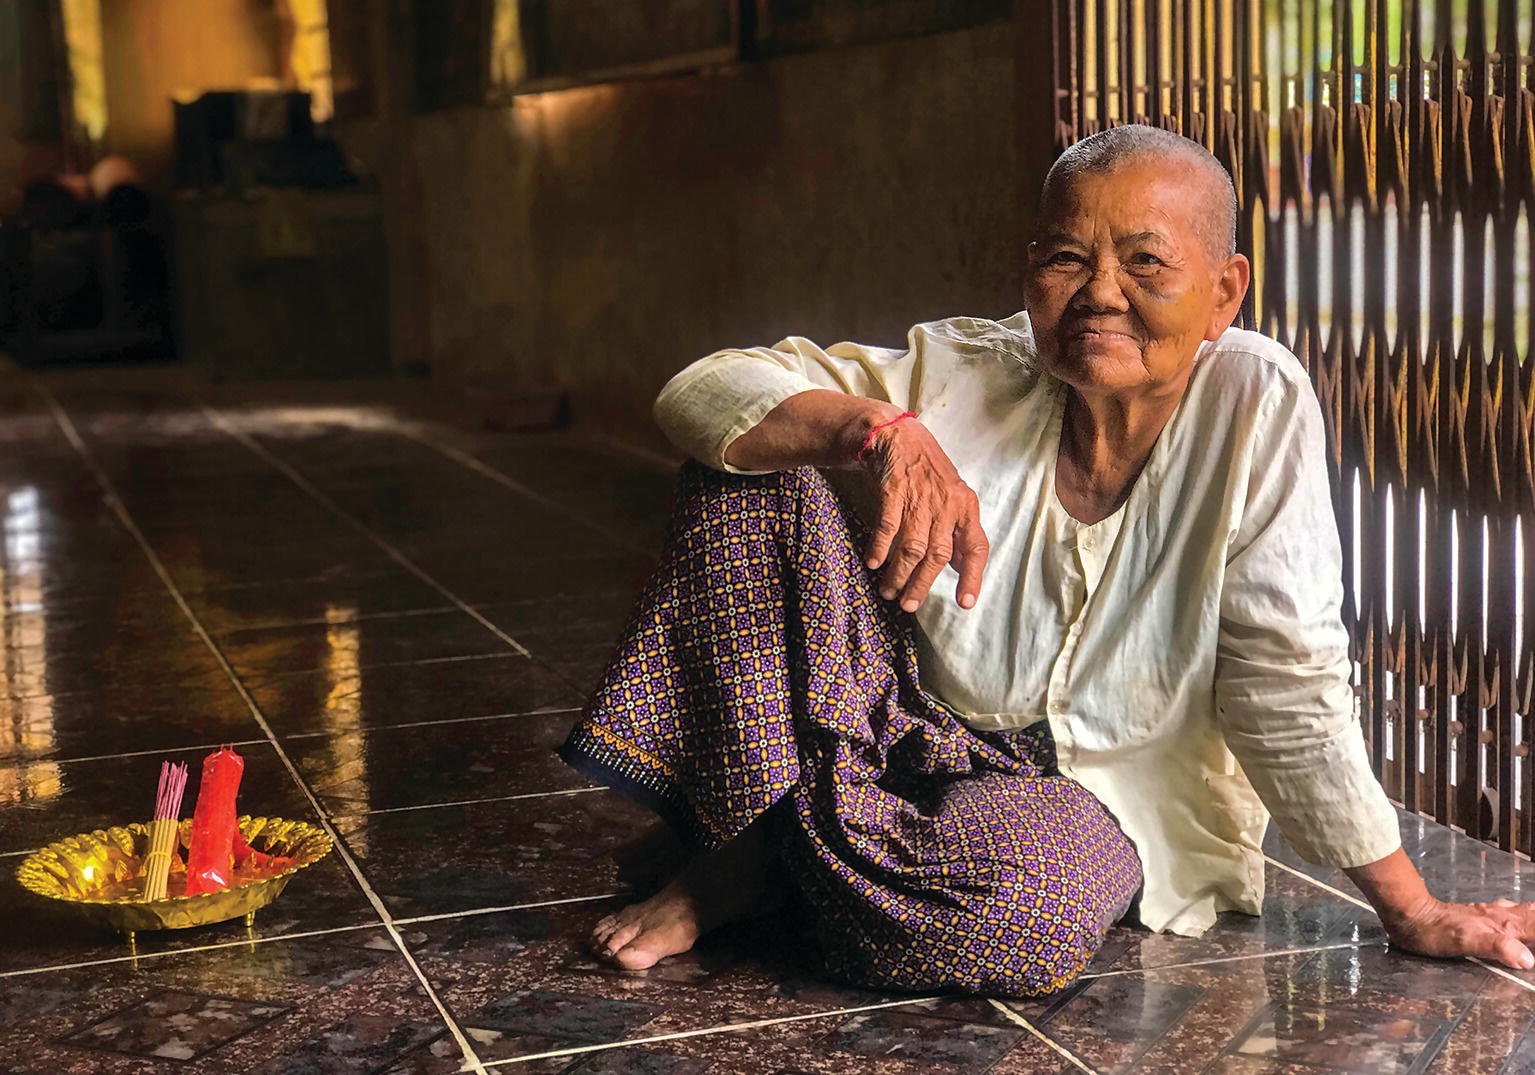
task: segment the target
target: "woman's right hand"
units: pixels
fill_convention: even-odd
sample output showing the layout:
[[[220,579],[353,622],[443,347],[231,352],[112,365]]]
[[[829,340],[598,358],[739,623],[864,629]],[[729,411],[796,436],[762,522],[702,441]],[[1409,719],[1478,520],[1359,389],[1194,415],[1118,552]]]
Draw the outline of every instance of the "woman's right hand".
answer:
[[[903,611],[914,612],[926,598],[931,585],[946,564],[953,563],[960,576],[955,598],[962,608],[971,608],[977,600],[990,547],[981,525],[978,500],[931,433],[917,418],[906,418],[877,431],[861,463],[879,479],[880,514],[869,543],[866,562],[871,570],[884,566],[878,589],[885,600],[899,599]]]
[[[877,477],[880,514],[869,544],[866,561],[871,569],[885,568],[878,587],[887,600],[899,599],[905,611],[916,611],[945,564],[953,563],[960,575],[956,598],[961,607],[972,608],[978,597],[990,546],[980,524],[978,500],[921,420],[909,417],[875,429],[903,412],[901,406],[818,387],[789,396],[729,445],[723,457],[730,466],[753,472],[809,466],[848,466],[873,429],[873,440],[857,462]]]

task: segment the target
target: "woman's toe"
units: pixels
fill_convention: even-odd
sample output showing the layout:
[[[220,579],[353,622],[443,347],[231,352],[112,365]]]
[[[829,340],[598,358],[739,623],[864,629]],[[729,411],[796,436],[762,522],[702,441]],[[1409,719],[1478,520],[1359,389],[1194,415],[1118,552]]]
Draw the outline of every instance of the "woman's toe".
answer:
[[[616,953],[627,946],[638,937],[641,931],[639,923],[630,923],[618,926],[609,936],[604,939],[604,946],[609,953]]]
[[[643,970],[654,966],[666,953],[648,946],[640,939],[621,948],[617,949],[614,958],[619,965],[629,970]]]

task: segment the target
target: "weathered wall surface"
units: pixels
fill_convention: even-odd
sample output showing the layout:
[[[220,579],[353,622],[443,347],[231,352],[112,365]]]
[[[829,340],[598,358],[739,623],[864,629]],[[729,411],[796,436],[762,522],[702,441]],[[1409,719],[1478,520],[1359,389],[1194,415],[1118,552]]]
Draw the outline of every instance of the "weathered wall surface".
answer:
[[[14,211],[20,203],[21,187],[33,179],[62,169],[65,159],[59,115],[60,72],[56,69],[48,7],[45,0],[10,0],[0,4],[0,213]]]
[[[1017,175],[1013,118],[1012,27],[1004,22],[965,30],[733,66],[719,73],[614,84],[521,98],[504,107],[465,108],[416,117],[408,158],[385,183],[418,189],[394,203],[400,212],[419,199],[416,228],[394,221],[394,256],[410,245],[427,262],[416,275],[427,296],[429,364],[435,377],[565,385],[573,390],[579,419],[598,419],[645,436],[653,393],[680,366],[719,347],[771,343],[791,334],[892,344],[916,321],[962,313],[1003,317],[1020,305]],[[366,157],[379,132],[359,124],[353,150]]]

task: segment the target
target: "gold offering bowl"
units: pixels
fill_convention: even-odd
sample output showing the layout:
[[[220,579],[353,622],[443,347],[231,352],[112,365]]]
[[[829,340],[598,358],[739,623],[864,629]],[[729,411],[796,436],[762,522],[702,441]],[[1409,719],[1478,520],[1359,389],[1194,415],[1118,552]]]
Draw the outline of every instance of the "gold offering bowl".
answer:
[[[295,873],[321,859],[332,850],[332,840],[321,828],[304,822],[274,818],[241,816],[237,823],[247,843],[255,850],[287,860],[270,868],[236,870],[230,888],[190,896],[179,894],[148,902],[142,898],[144,860],[150,847],[149,825],[138,822],[61,839],[28,856],[16,870],[19,884],[37,895],[61,901],[89,920],[126,934],[131,942],[137,930],[178,929],[221,922],[243,916],[250,926],[256,910],[275,900]],[[184,890],[186,874],[177,861],[168,887],[173,894]],[[189,846],[191,819],[180,822],[180,847]]]

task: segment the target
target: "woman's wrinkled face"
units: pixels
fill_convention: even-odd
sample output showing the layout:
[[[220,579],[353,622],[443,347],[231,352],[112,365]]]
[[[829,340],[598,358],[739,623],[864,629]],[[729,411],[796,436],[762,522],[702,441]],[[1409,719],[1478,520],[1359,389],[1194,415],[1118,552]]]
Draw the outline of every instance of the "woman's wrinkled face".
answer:
[[[1045,205],[1035,241],[1030,244],[1025,299],[1040,358],[1051,373],[1083,392],[1132,394],[1182,384],[1201,341],[1215,339],[1234,321],[1248,282],[1246,259],[1237,255],[1214,267],[1193,227],[1201,189],[1187,168],[1175,162],[1128,162],[1108,173],[1079,175]]]

